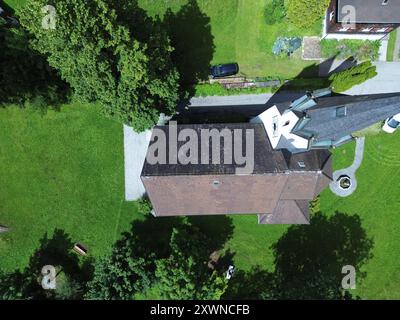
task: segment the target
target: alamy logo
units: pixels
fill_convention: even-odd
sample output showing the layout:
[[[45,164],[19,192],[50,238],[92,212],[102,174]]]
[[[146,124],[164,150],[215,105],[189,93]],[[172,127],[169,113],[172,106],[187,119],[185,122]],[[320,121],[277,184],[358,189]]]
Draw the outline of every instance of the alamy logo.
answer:
[[[343,277],[342,282],[342,288],[346,290],[351,289],[356,289],[356,271],[354,266],[350,265],[346,265],[342,267],[342,274],[347,274]]]
[[[48,290],[52,290],[56,289],[56,271],[53,265],[44,265],[41,271],[42,276],[41,286],[42,284],[43,289]]]
[[[201,129],[200,132],[194,129],[186,128],[178,131],[177,122],[171,121],[168,127],[168,139],[165,131],[159,128],[153,129],[153,135],[151,143],[149,147],[146,159],[148,163],[152,165],[159,164],[179,164],[184,165],[193,164],[198,165],[221,164],[228,165],[235,164],[235,174],[251,174],[254,169],[254,129],[230,129],[226,128],[221,130],[215,129]]]
[[[342,7],[341,13],[344,15],[342,19],[342,27],[346,29],[354,29],[356,26],[356,9],[354,6],[350,5],[346,5]]]
[[[56,10],[54,6],[50,5],[45,5],[47,6],[42,7],[41,12],[45,15],[42,20],[42,28],[47,30],[50,29],[56,29]]]

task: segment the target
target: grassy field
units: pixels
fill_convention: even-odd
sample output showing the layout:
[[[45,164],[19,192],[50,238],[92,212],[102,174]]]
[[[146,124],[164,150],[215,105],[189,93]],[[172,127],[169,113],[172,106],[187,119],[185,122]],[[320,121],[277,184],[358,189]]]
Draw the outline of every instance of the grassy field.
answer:
[[[13,106],[0,111],[0,224],[10,227],[11,231],[0,236],[0,268],[6,270],[23,267],[27,262],[30,255],[39,245],[39,240],[46,232],[50,235],[56,227],[70,234],[73,240],[87,245],[91,256],[98,256],[107,252],[122,230],[128,228],[130,221],[137,217],[135,203],[124,203],[123,142],[122,125],[103,117],[96,106],[69,105],[60,112],[51,111],[43,117],[31,110],[23,110]]]

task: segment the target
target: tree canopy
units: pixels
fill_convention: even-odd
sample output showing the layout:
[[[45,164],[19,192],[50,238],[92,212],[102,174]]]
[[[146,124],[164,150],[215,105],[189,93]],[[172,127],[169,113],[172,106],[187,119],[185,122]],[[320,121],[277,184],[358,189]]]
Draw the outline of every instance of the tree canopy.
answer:
[[[287,16],[290,22],[294,24],[297,27],[306,29],[310,27],[320,19],[322,18],[326,11],[331,0],[292,0],[288,2],[287,12]]]
[[[353,86],[361,84],[377,75],[376,66],[373,65],[371,61],[366,61],[364,62],[341,72],[332,74],[329,79],[331,82],[331,86],[335,92],[343,92],[352,88]]]
[[[123,12],[125,5],[129,9],[129,5],[123,2],[100,0],[60,0],[56,1],[40,0],[29,0],[20,13],[21,22],[33,36],[32,46],[47,57],[49,64],[60,72],[62,78],[66,80],[74,90],[76,98],[83,102],[99,102],[107,115],[116,117],[139,132],[149,128],[158,121],[160,112],[170,115],[174,112],[178,96],[178,74],[170,60],[170,54],[173,50],[165,33],[159,32],[150,39],[139,41],[133,36],[122,15],[118,16],[117,12]],[[41,9],[47,5],[52,5],[55,9],[55,28],[44,28],[42,23],[46,16]],[[151,23],[140,23],[139,28],[151,28]],[[147,30],[147,34],[153,34]]]

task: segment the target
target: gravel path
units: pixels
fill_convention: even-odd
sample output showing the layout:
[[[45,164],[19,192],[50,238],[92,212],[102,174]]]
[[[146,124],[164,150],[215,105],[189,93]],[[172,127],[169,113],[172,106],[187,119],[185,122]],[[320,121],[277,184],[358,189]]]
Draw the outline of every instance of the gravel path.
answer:
[[[332,192],[341,197],[346,197],[352,194],[356,190],[357,186],[357,180],[355,174],[362,162],[363,158],[365,142],[365,137],[361,137],[356,139],[356,143],[355,156],[353,163],[350,167],[344,169],[338,170],[333,173],[333,180],[330,184],[330,188]],[[339,187],[339,183],[337,181],[339,177],[344,175],[350,177],[351,181],[351,187],[345,190]]]

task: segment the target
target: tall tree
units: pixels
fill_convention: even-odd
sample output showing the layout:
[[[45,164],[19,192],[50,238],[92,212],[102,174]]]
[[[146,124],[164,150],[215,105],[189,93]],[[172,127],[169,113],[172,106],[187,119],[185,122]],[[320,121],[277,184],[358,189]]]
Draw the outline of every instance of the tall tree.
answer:
[[[170,243],[171,253],[169,257],[165,259],[161,259],[156,262],[156,276],[158,281],[157,286],[163,298],[170,299],[219,299],[225,291],[226,287],[226,280],[218,272],[211,269],[209,265],[210,256],[211,252],[208,251],[208,238],[195,227],[190,225],[184,225],[173,230]]]
[[[84,102],[98,101],[103,107],[106,114],[113,116],[130,125],[139,132],[149,128],[157,122],[160,113],[170,114],[174,112],[178,96],[178,74],[171,62],[170,55],[172,48],[167,37],[162,34],[148,43],[139,41],[134,37],[128,26],[118,17],[115,5],[116,1],[106,0],[29,0],[20,13],[22,23],[34,36],[32,43],[33,47],[40,52],[47,55],[49,64],[60,71],[61,76],[69,83],[74,90],[77,98]],[[47,5],[52,5],[55,9],[56,16],[50,11],[45,15],[42,10]],[[45,23],[47,18],[53,19],[55,28],[47,28]]]

